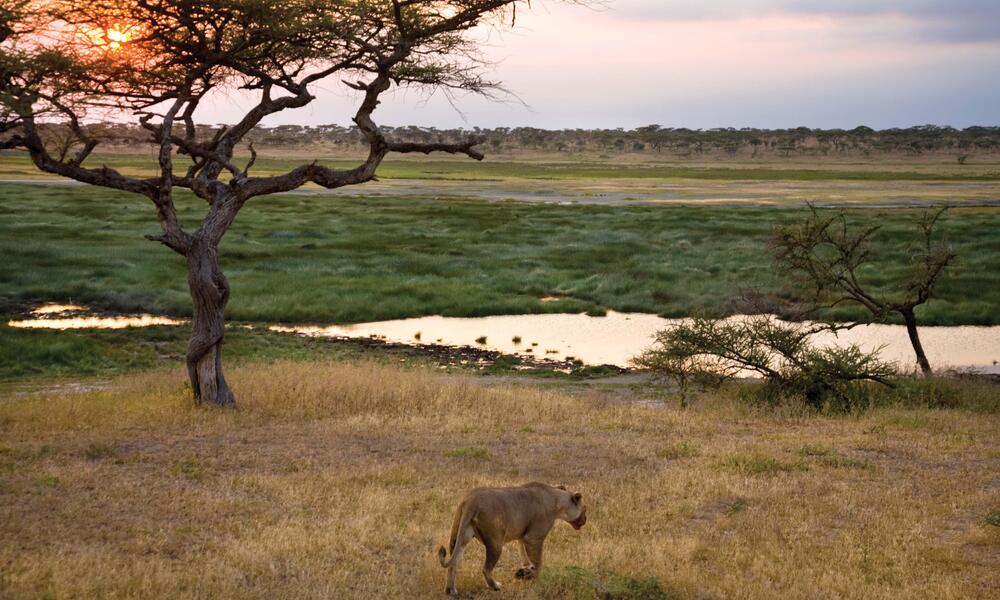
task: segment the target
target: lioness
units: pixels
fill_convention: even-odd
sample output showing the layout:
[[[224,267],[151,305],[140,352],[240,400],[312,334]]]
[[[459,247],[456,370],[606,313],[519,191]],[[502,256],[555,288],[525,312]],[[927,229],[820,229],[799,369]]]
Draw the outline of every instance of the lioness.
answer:
[[[578,531],[586,522],[586,508],[583,504],[581,494],[569,492],[562,486],[555,487],[543,483],[533,482],[516,487],[502,488],[476,488],[467,493],[456,510],[450,535],[449,548],[452,557],[447,561],[447,552],[443,546],[438,549],[440,564],[448,569],[446,594],[457,595],[455,584],[456,570],[465,546],[474,537],[479,539],[487,549],[483,570],[484,579],[492,590],[499,590],[500,586],[493,577],[492,572],[507,541],[520,540],[523,564],[514,576],[520,578],[534,578],[541,569],[543,544],[556,519],[565,520]]]

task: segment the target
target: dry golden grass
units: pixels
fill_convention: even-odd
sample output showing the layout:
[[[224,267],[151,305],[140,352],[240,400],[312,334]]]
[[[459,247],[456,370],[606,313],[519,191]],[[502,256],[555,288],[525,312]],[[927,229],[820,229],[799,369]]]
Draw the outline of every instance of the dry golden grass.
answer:
[[[483,550],[475,544],[462,566],[459,588],[468,598],[609,597],[590,582],[595,572],[627,583],[653,576],[672,598],[988,598],[1000,588],[1000,528],[986,523],[987,515],[1000,507],[1000,417],[948,411],[879,411],[860,418],[767,415],[721,406],[689,411],[624,403],[600,392],[572,396],[513,384],[486,386],[474,380],[374,365],[279,363],[241,368],[231,374],[242,405],[238,413],[191,408],[179,374],[159,372],[127,377],[103,391],[0,398],[0,598],[419,598],[443,596],[445,575],[432,554],[447,535],[454,503],[464,489],[478,485],[505,485],[534,479],[567,484],[582,491],[590,504],[588,525],[579,533],[559,524],[549,538],[542,581],[524,584],[513,579],[517,553],[509,547],[497,569],[504,592],[489,593],[479,573]],[[620,597],[645,589],[645,598],[658,598],[656,584],[617,587]]]

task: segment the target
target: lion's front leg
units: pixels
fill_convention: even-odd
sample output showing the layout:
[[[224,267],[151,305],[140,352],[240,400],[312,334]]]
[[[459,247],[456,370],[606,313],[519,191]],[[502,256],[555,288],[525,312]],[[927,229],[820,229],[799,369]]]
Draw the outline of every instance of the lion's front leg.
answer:
[[[515,573],[515,577],[523,579],[534,579],[538,574],[541,568],[542,560],[542,550],[544,542],[544,538],[537,540],[522,540],[521,544],[525,565]]]
[[[528,555],[525,540],[521,539],[518,542],[520,550],[521,560],[521,566],[515,573],[515,577],[521,579],[531,578],[532,565]]]

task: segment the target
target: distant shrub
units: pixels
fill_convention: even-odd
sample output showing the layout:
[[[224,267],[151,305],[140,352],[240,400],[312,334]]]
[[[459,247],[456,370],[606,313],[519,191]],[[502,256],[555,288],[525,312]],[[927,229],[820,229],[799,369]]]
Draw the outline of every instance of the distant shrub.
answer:
[[[478,344],[482,345],[486,344],[487,340],[487,336],[481,336],[477,338],[476,338],[475,342]]]

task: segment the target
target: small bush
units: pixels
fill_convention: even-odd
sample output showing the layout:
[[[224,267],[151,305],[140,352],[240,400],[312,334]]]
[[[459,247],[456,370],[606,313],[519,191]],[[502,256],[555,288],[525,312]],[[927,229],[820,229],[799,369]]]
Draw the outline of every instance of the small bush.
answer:
[[[604,569],[591,569],[579,567],[548,567],[541,572],[535,587],[536,594],[541,598],[554,598],[578,600],[673,600],[674,597],[663,590],[658,580],[652,577],[634,577],[617,573]]]
[[[837,331],[836,326],[825,324],[808,325],[782,322],[769,315],[755,315],[737,319],[698,318],[669,327],[657,333],[655,344],[633,360],[635,365],[651,372],[655,377],[675,381],[680,389],[681,403],[685,407],[688,387],[692,384],[713,385],[750,375],[762,378],[765,384],[750,393],[767,403],[775,404],[787,399],[800,399],[814,409],[838,412],[853,412],[871,407],[871,390],[879,385],[889,385],[896,371],[894,365],[881,360],[876,352],[865,352],[855,345],[843,347],[813,347],[810,338],[820,333]]]
[[[476,338],[475,342],[478,344],[482,345],[486,344],[487,340],[487,336],[481,336],[477,338]]]

